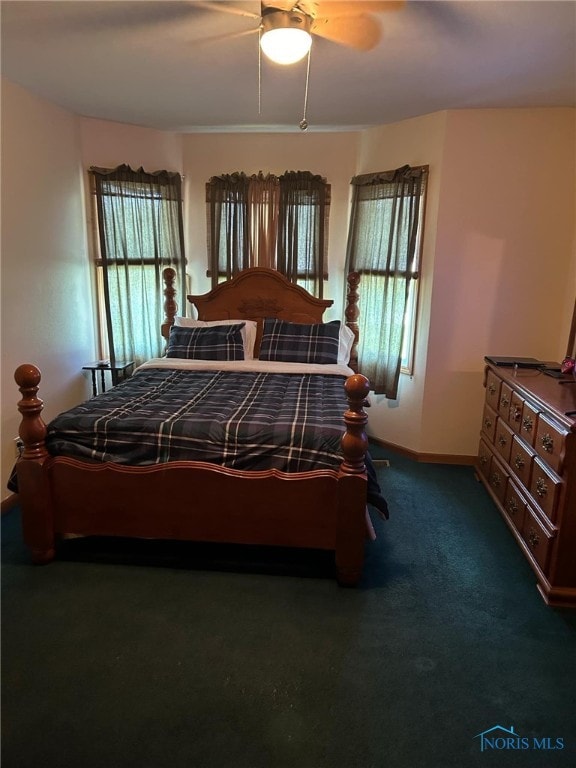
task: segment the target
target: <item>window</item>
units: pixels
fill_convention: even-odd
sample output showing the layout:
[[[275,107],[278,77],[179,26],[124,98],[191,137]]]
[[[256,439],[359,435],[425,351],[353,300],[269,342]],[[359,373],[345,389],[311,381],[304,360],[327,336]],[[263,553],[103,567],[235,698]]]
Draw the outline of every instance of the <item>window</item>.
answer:
[[[96,261],[99,291],[104,311],[105,336],[111,360],[133,360],[137,363],[162,355],[163,347],[160,329],[163,318],[163,269],[169,265],[176,269],[180,290],[180,300],[184,306],[185,278],[185,263],[183,241],[181,178],[179,174],[166,171],[147,173],[124,165],[114,169],[90,169],[97,211],[99,256]]]
[[[229,278],[246,267],[264,266],[276,269],[317,296],[322,297],[326,275],[328,219],[330,199],[330,186],[321,177],[305,171],[285,172],[282,176],[257,174],[249,177],[242,173],[212,177],[206,186],[208,241],[208,273],[212,278],[212,285]]]
[[[396,398],[401,366],[408,368],[412,363],[414,327],[428,168],[405,166],[394,171],[357,176],[352,179],[353,193],[347,252],[347,271],[360,273],[359,300],[359,340],[358,351],[360,370],[370,379],[373,391]]]

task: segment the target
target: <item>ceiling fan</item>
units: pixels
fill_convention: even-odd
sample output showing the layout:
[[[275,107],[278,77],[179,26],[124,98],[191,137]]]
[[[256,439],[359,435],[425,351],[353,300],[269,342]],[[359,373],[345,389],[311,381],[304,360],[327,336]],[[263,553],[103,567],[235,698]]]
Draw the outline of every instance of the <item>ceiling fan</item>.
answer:
[[[247,35],[255,32],[259,33],[259,50],[273,62],[284,65],[293,64],[308,56],[303,116],[299,124],[301,130],[306,131],[308,127],[306,116],[310,62],[310,51],[314,35],[363,52],[376,47],[381,37],[380,24],[374,13],[397,10],[404,5],[405,0],[261,0],[259,17],[254,11],[245,8],[245,4],[223,0],[202,1],[195,0],[194,6],[199,9],[222,12],[252,18],[255,22],[254,28],[224,36],[229,38]],[[259,84],[259,106],[260,102],[260,88]]]
[[[381,36],[380,24],[374,14],[397,10],[404,5],[405,0],[261,0],[260,15],[247,9],[240,4],[223,0],[213,0],[205,2],[197,1],[193,4],[199,8],[252,18],[258,25],[240,35],[259,32],[261,49],[268,58],[280,64],[291,64],[301,60],[309,52],[314,36],[362,51],[370,50],[377,45]]]

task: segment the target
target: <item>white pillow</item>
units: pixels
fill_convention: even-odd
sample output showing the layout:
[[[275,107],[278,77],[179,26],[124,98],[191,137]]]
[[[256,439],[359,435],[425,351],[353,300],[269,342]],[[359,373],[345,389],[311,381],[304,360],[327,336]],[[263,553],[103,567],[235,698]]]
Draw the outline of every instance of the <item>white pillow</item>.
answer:
[[[350,355],[355,338],[354,333],[347,325],[341,323],[339,334],[338,363],[348,365],[350,359]]]
[[[232,325],[241,323],[245,324],[241,331],[244,349],[244,359],[249,360],[254,359],[254,348],[257,330],[257,321],[238,319],[231,319],[211,321],[201,321],[194,319],[185,317],[177,316],[174,321],[174,326],[185,327],[207,327],[223,325]]]

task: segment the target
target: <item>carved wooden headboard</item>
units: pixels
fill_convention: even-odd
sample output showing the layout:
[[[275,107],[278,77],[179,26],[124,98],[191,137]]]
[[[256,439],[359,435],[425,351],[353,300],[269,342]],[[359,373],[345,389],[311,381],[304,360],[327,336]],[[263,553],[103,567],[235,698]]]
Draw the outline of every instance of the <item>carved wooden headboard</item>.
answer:
[[[275,317],[293,322],[312,323],[322,322],[323,312],[333,304],[332,300],[319,299],[311,295],[303,288],[291,282],[280,273],[272,269],[261,267],[255,267],[244,270],[230,280],[220,284],[208,293],[201,295],[188,295],[188,300],[197,307],[199,320],[233,319],[237,318],[257,320],[267,317]]]
[[[291,282],[280,273],[272,269],[261,267],[255,267],[243,270],[231,279],[222,283],[207,293],[187,296],[188,301],[196,307],[198,319],[205,321],[229,319],[233,320],[242,319],[258,321],[258,333],[256,341],[256,351],[259,347],[262,328],[262,319],[272,317],[299,323],[321,323],[326,309],[332,306],[333,300],[315,298],[303,288]],[[167,339],[177,311],[174,284],[176,273],[172,268],[166,268],[163,273],[165,285],[165,321],[162,326],[162,334]],[[346,311],[347,324],[354,330],[357,339],[356,313],[350,311],[350,292],[348,296],[349,304]]]

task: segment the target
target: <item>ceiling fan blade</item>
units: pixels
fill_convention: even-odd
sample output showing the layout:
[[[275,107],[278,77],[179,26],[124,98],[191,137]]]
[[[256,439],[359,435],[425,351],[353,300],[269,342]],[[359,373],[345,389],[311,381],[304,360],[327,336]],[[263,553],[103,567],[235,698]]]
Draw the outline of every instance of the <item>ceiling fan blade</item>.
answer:
[[[190,40],[190,43],[201,46],[206,45],[233,40],[255,34],[259,31],[258,27],[238,32],[225,33],[206,37],[195,38]]]
[[[278,10],[283,11],[290,11],[301,4],[293,0],[261,0],[261,11],[263,16],[266,12],[270,12],[270,9]],[[307,12],[303,8],[303,12]]]
[[[223,0],[212,0],[210,3],[210,0],[193,0],[193,5],[203,10],[214,11],[255,19],[259,19],[261,17],[256,13],[241,7],[237,7],[237,4]]]
[[[396,11],[402,8],[405,4],[407,0],[319,0],[316,4],[318,8],[318,16],[326,17],[327,16],[332,17],[357,16],[363,14]]]
[[[311,29],[312,33],[331,41],[337,43],[363,51],[370,50],[376,46],[381,38],[381,29],[377,20],[367,15],[360,15],[352,17],[320,17],[314,20]]]

